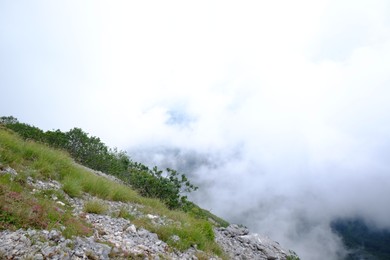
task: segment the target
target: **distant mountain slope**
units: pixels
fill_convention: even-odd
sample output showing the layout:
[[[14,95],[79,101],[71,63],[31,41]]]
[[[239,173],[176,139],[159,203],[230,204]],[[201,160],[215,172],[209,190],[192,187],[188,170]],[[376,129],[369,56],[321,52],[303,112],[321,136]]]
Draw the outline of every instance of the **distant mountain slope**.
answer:
[[[362,259],[373,260],[390,260],[390,230],[380,230],[373,228],[366,224],[364,220],[356,218],[357,219],[340,219],[333,221],[331,225],[332,229],[336,232],[342,237],[345,244],[351,251],[348,255],[346,259],[349,260],[358,260]]]

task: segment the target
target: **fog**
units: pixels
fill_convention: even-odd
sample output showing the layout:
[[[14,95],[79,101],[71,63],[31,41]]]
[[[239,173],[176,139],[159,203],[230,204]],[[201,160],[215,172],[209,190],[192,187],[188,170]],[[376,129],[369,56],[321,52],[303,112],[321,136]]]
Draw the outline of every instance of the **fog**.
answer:
[[[342,217],[362,217],[378,228],[390,228],[390,183],[388,155],[390,151],[390,19],[390,9],[387,1],[247,1],[240,3],[225,1],[198,1],[192,4],[176,1],[130,3],[126,1],[68,1],[60,2],[38,1],[14,1],[0,3],[0,115],[10,115],[46,130],[80,127],[90,134],[100,137],[107,145],[128,151],[132,158],[151,165],[174,167],[187,174],[200,189],[190,196],[193,201],[231,222],[242,223],[255,232],[267,235],[285,247],[296,251],[302,259],[341,259],[345,251],[340,239],[329,227],[330,221]]]
[[[332,220],[345,217],[361,217],[381,228],[390,228],[388,199],[390,195],[389,165],[386,156],[389,145],[388,116],[383,114],[382,108],[386,104],[369,104],[370,100],[363,98],[348,108],[333,106],[334,112],[326,119],[315,113],[311,121],[302,122],[303,110],[298,113],[291,113],[291,107],[283,108],[283,102],[274,105],[281,110],[270,115],[261,111],[269,111],[271,104],[263,105],[267,97],[261,98],[254,93],[233,114],[228,107],[214,118],[222,119],[217,124],[224,130],[213,136],[213,130],[216,126],[206,118],[204,122],[200,117],[189,127],[187,141],[180,140],[181,136],[172,136],[169,141],[160,143],[161,146],[154,146],[155,142],[130,151],[135,159],[151,164],[176,168],[190,175],[192,179],[201,189],[191,197],[195,202],[232,222],[245,224],[254,231],[265,234],[278,241],[285,247],[293,249],[304,259],[340,259],[345,251],[340,239],[331,230],[329,225]],[[354,97],[345,96],[340,104],[346,103],[352,105]],[[386,93],[383,87],[383,92],[378,92],[375,101],[379,102],[381,93]],[[201,142],[205,139],[213,144],[209,146]],[[371,93],[371,85],[363,91]],[[313,112],[307,106],[308,114]],[[251,100],[259,102],[251,105]]]

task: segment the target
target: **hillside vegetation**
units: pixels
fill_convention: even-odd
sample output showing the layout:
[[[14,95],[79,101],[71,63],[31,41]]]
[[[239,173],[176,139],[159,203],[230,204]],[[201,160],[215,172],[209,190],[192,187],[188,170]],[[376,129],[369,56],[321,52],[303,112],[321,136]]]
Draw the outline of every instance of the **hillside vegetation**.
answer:
[[[72,213],[72,208],[63,197],[79,198],[86,195],[97,198],[86,203],[84,210],[91,213],[101,213],[105,211],[104,204],[98,202],[102,200],[134,203],[144,215],[134,216],[124,211],[118,213],[121,217],[130,219],[137,226],[154,232],[171,247],[184,250],[194,245],[208,254],[222,255],[222,251],[214,241],[213,226],[226,226],[228,223],[187,200],[185,193],[196,189],[185,176],[171,169],[162,171],[155,167],[151,169],[130,159],[124,152],[109,148],[96,137],[90,137],[80,129],[75,128],[65,133],[58,130],[45,132],[35,127],[19,122],[14,117],[2,117],[0,128],[0,171],[5,172],[13,168],[18,174],[0,174],[0,229],[15,230],[21,228],[49,229],[54,228],[64,229],[63,233],[66,237],[91,235],[91,227],[83,218]],[[31,184],[31,180],[58,181],[61,185],[60,190],[51,189],[37,192]],[[146,214],[163,216],[171,220],[167,225],[157,225],[149,218],[144,218]],[[110,174],[121,180],[120,182],[96,174],[81,165]],[[60,204],[52,200],[53,195],[64,203]],[[171,239],[177,235],[180,239]]]

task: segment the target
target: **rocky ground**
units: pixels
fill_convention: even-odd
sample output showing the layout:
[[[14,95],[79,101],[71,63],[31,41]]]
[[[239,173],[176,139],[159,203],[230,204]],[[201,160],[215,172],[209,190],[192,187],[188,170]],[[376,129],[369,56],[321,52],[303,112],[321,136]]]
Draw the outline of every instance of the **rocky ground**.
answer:
[[[6,230],[0,232],[0,259],[198,259],[199,251],[195,248],[191,248],[183,253],[171,248],[164,242],[160,240],[156,234],[135,226],[130,220],[114,217],[119,210],[125,209],[135,217],[143,214],[138,209],[139,205],[129,203],[105,201],[108,206],[108,210],[104,215],[90,214],[83,212],[85,201],[92,199],[91,195],[86,195],[81,199],[71,198],[64,194],[65,201],[60,201],[55,195],[51,198],[59,203],[69,203],[73,208],[73,214],[78,215],[83,214],[83,216],[93,227],[93,235],[89,237],[75,237],[67,240],[62,234],[62,230],[35,230],[31,229],[14,231]],[[226,228],[214,228],[217,242],[225,252],[230,259],[287,259],[287,255],[294,254],[281,248],[278,243],[257,234],[251,234],[247,228],[236,225],[231,225]],[[28,178],[28,183],[35,188],[33,192],[48,189],[60,190],[61,184],[55,181],[44,182]],[[163,224],[170,220],[160,216],[148,214],[142,217],[147,217],[157,224]],[[13,169],[2,170],[3,174],[17,174]],[[220,259],[215,256],[207,259]],[[171,239],[180,239],[178,236]]]

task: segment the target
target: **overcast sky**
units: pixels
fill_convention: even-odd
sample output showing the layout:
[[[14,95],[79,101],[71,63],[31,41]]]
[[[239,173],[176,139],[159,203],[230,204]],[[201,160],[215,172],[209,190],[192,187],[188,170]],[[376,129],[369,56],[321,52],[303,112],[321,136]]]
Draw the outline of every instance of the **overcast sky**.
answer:
[[[298,252],[302,259],[337,259],[343,251],[342,244],[329,228],[329,222],[336,217],[363,216],[379,227],[390,227],[390,22],[390,4],[387,0],[355,1],[136,1],[0,1],[0,116],[13,115],[20,120],[47,130],[59,128],[66,131],[73,127],[80,127],[90,134],[100,137],[106,144],[133,152],[175,149],[184,157],[203,158],[190,174],[201,187],[194,199],[201,205],[232,221],[240,222]],[[150,153],[150,160],[173,161],[179,158]]]

